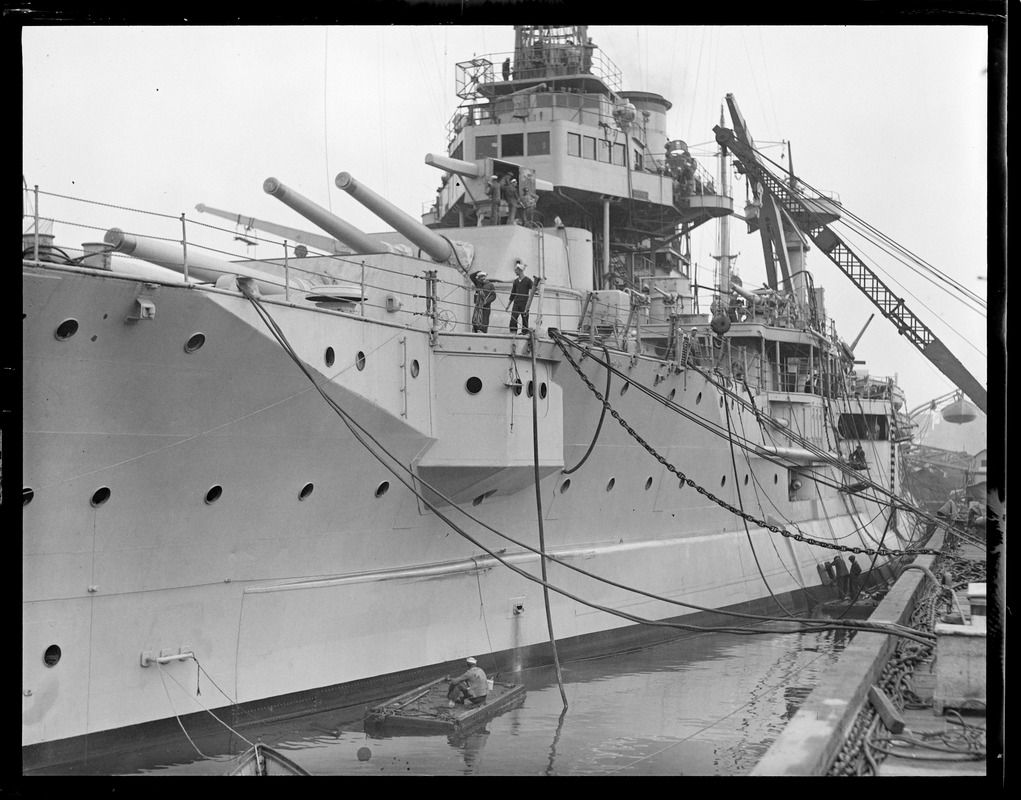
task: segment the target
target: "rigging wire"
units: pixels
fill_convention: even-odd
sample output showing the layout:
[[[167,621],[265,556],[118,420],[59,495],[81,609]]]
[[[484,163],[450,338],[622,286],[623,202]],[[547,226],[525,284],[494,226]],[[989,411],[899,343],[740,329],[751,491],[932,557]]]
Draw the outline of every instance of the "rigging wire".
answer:
[[[708,431],[723,438],[725,434],[722,427],[669,400],[640,383],[631,382],[643,393]],[[849,466],[834,458],[813,443],[786,429],[781,429],[782,433],[823,461],[849,475],[858,476]],[[789,466],[782,458],[762,450],[758,443],[739,438],[739,446],[766,460],[785,468]],[[695,365],[686,366],[701,376],[724,395],[735,398],[747,408],[748,404],[738,395]],[[603,363],[577,343],[558,331],[556,341],[564,341],[581,350],[596,363],[612,371],[623,380],[628,381],[628,377],[610,363]],[[918,509],[908,506],[905,501],[874,482],[868,482],[867,487],[889,498],[889,503],[916,513],[925,513]],[[845,488],[827,477],[807,468],[802,468],[817,481],[833,488]],[[760,421],[765,421],[775,426],[776,422],[752,403],[750,407]]]
[[[510,563],[497,552],[485,546],[456,524],[411,483],[402,476],[398,469],[411,472],[373,436],[360,425],[335,401],[328,395],[290,344],[282,330],[255,295],[241,281],[242,293],[251,303],[286,353],[311,382],[314,388],[337,414],[356,440],[400,482],[442,521],[460,536],[512,571],[531,582],[546,586],[553,591],[583,605],[639,624],[693,631],[724,631],[737,634],[752,635],[765,633],[761,629],[732,626],[707,627],[661,620],[652,620],[588,601],[553,584],[547,582]],[[798,620],[800,623],[813,626],[795,630],[831,630],[852,628],[892,634],[926,643],[926,639],[920,638],[917,631],[895,624],[885,623],[880,627],[857,621],[847,622],[835,627],[827,620]],[[449,503],[459,512],[481,525],[479,521],[455,504],[438,490],[419,478],[418,481],[436,496]],[[666,602],[693,608],[700,607],[652,595],[632,587],[619,587]],[[483,525],[488,530],[534,553],[536,549],[513,540],[505,534]],[[732,616],[762,618],[718,609],[700,609]],[[563,566],[587,574],[582,570],[551,556],[545,557]],[[598,580],[612,584],[612,582],[594,575],[588,575]],[[369,440],[386,456],[386,458],[369,445]],[[792,622],[782,617],[779,621]]]
[[[794,616],[780,601],[775,595],[764,574],[754,546],[746,517],[742,515],[742,521],[748,543],[750,548],[758,571],[763,583],[770,595],[782,611],[788,616]],[[728,435],[729,448],[739,509],[744,512],[743,500],[741,495],[739,474],[737,469],[733,437]],[[724,402],[727,424],[728,434],[731,434],[730,402]]]
[[[328,131],[329,109],[329,94],[328,90],[329,80],[328,60],[329,50],[329,25],[323,27],[324,33],[323,74],[323,123],[325,174],[327,185],[326,196],[329,210],[332,214],[332,201],[331,186],[329,177],[332,173],[329,167],[329,136]]]
[[[944,273],[892,239],[842,205],[841,223],[849,229],[856,232],[879,246],[890,255],[920,276],[934,283],[933,279],[922,273],[929,273],[936,279],[945,283],[984,309],[987,302],[950,276]],[[813,199],[800,187],[804,186],[821,198],[826,194],[798,176],[796,187],[787,187],[793,194],[803,200]],[[759,149],[753,148],[754,152],[782,173],[788,172],[782,166],[767,156]],[[907,257],[910,261],[884,247],[880,242],[886,243],[895,250]],[[848,223],[845,218],[850,218],[860,225],[863,230],[859,230]],[[956,300],[962,299],[948,292]]]

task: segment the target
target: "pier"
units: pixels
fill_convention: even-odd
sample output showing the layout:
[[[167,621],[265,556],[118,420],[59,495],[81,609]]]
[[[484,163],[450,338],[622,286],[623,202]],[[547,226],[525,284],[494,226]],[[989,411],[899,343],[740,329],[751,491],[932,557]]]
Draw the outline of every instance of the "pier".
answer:
[[[937,613],[947,602],[942,591],[930,591],[940,556],[924,555],[907,567],[869,619],[915,627],[936,602],[935,646],[908,643],[898,646],[898,636],[859,632],[832,669],[820,681],[782,733],[752,771],[752,776],[966,776],[987,776],[986,727],[986,656],[999,639],[987,637],[985,582],[956,587],[948,614]],[[968,542],[959,545],[954,554],[981,569],[987,560],[984,547]],[[941,548],[944,534],[938,530],[930,546]]]

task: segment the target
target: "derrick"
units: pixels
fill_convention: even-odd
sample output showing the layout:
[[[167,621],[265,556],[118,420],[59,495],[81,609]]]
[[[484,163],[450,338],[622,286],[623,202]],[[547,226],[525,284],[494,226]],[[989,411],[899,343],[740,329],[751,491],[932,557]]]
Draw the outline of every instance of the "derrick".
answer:
[[[897,296],[828,225],[822,211],[812,206],[796,193],[794,189],[767,169],[758,158],[753,147],[734,131],[717,125],[714,129],[717,142],[732,151],[746,173],[805,235],[858,287],[910,343],[973,401],[985,413],[987,409],[987,391],[926,324],[907,307],[903,299]],[[732,95],[727,95],[733,109]]]

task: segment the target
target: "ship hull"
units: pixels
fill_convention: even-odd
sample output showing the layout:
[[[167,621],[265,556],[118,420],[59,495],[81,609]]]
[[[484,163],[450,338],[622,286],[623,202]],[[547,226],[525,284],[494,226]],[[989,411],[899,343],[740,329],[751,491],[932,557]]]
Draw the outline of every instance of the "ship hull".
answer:
[[[447,335],[435,347],[429,331],[278,300],[263,305],[286,336],[286,346],[273,336],[254,303],[232,290],[150,283],[88,269],[37,267],[24,274],[23,759],[27,769],[77,758],[185,719],[197,721],[208,709],[277,717],[378,699],[472,653],[508,670],[550,659],[538,548],[620,586],[604,583],[559,564],[549,564],[550,612],[562,659],[609,652],[684,632],[675,627],[636,624],[636,620],[719,623],[715,608],[777,612],[830,597],[819,567],[832,553],[743,520],[726,508],[768,506],[808,538],[856,547],[877,542],[886,518],[864,501],[832,491],[792,500],[786,468],[733,450],[698,419],[765,440],[755,415],[698,372],[616,352],[610,359],[629,379],[613,378],[608,398],[619,417],[610,419],[590,388],[605,389],[606,372],[591,358],[576,371],[547,339],[529,353],[524,337]],[[686,417],[649,399],[637,387],[650,387],[691,413]],[[134,319],[140,296],[153,299],[154,317]],[[621,589],[634,585],[654,598]]]

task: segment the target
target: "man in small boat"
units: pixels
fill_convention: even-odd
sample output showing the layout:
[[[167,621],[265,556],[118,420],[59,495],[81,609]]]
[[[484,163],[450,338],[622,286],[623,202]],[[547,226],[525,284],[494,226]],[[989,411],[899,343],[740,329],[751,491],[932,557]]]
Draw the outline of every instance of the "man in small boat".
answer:
[[[488,692],[488,685],[486,673],[479,667],[474,656],[467,659],[468,668],[464,673],[456,677],[451,681],[448,691],[448,707],[454,707],[455,703],[463,703],[468,702],[475,706],[485,702]]]

